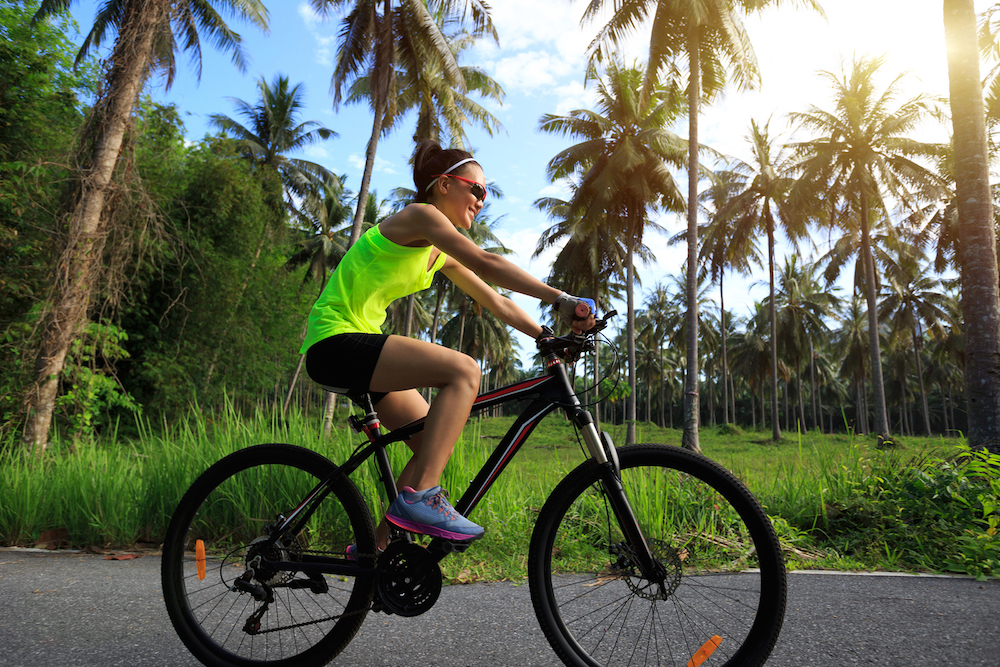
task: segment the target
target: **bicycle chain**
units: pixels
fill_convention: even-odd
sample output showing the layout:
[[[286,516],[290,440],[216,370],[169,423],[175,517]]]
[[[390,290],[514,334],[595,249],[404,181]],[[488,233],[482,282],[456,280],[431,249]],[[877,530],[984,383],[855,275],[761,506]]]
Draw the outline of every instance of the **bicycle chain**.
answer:
[[[291,625],[286,625],[257,631],[254,635],[261,635],[281,631],[314,625],[330,621],[335,621],[357,615],[366,614],[371,610],[375,602],[374,596],[372,601],[366,608],[356,611],[329,617],[307,621]],[[312,555],[320,555],[343,556],[343,553],[334,551],[304,550],[288,548],[289,553],[295,556],[299,556],[307,554]],[[377,558],[379,554],[357,554],[355,558],[372,557]]]

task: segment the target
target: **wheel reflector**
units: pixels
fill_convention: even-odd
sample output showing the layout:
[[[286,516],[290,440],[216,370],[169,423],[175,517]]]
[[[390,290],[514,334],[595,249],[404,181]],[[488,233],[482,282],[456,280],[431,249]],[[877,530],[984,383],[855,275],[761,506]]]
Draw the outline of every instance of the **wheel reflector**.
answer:
[[[722,641],[722,638],[717,635],[715,635],[701,646],[695,653],[693,657],[687,662],[687,667],[699,667],[703,662],[709,658]]]
[[[198,579],[203,580],[206,575],[206,558],[204,542],[200,539],[196,541],[196,563]]]

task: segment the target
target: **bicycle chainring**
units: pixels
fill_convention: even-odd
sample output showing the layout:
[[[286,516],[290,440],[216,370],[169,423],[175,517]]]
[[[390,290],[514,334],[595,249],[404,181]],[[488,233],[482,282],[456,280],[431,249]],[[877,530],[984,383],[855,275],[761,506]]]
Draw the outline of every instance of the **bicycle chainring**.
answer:
[[[391,543],[385,551],[379,556],[377,564],[377,591],[384,610],[405,617],[417,616],[429,610],[438,599],[442,586],[442,574],[437,560],[424,547],[403,541]]]

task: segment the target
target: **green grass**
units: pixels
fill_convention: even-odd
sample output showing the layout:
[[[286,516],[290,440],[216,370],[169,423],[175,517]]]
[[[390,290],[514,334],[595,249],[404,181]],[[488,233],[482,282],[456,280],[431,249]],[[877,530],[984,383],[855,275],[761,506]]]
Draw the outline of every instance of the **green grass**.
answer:
[[[983,576],[1000,572],[1000,538],[996,536],[1000,507],[1000,487],[994,462],[970,456],[957,440],[906,438],[905,445],[883,452],[870,439],[843,435],[795,434],[774,444],[767,434],[706,427],[699,434],[703,452],[736,473],[761,500],[778,530],[790,567],[965,572]],[[101,442],[55,442],[41,459],[21,453],[10,441],[0,455],[0,544],[32,546],[45,530],[67,529],[72,546],[120,546],[160,542],[174,507],[191,482],[209,465],[236,449],[263,442],[290,442],[314,449],[335,461],[343,461],[363,439],[341,426],[330,440],[322,438],[317,421],[296,414],[284,421],[264,412],[239,417],[231,411],[217,415],[195,413],[171,426],[140,425],[140,437],[126,440],[110,436]],[[487,537],[464,554],[450,557],[441,563],[447,579],[454,582],[524,578],[528,544],[537,513],[556,484],[585,458],[572,427],[559,413],[546,418],[471,517],[488,529]],[[457,500],[514,419],[472,419],[441,481]],[[637,441],[679,445],[681,431],[640,424]],[[373,472],[366,466],[352,476],[374,508],[381,503]],[[397,470],[409,454],[400,443],[390,450],[390,459]],[[618,445],[625,441],[624,427],[603,425]]]

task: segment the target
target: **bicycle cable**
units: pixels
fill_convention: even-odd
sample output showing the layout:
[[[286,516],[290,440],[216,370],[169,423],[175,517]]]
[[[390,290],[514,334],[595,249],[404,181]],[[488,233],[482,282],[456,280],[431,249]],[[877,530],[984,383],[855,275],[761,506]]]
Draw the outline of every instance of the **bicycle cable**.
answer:
[[[621,356],[617,348],[610,339],[602,331],[597,334],[607,343],[607,347],[613,352],[613,360],[609,367],[609,371],[595,383],[580,391],[574,391],[574,395],[579,399],[581,395],[586,394],[599,387],[602,383],[613,375],[615,378],[614,384],[608,392],[602,396],[600,395],[592,400],[585,403],[581,401],[580,406],[584,408],[590,408],[606,400],[614,394],[621,381]],[[572,407],[572,406],[558,402],[553,403],[560,407]],[[596,351],[595,353],[595,364],[596,362]]]

